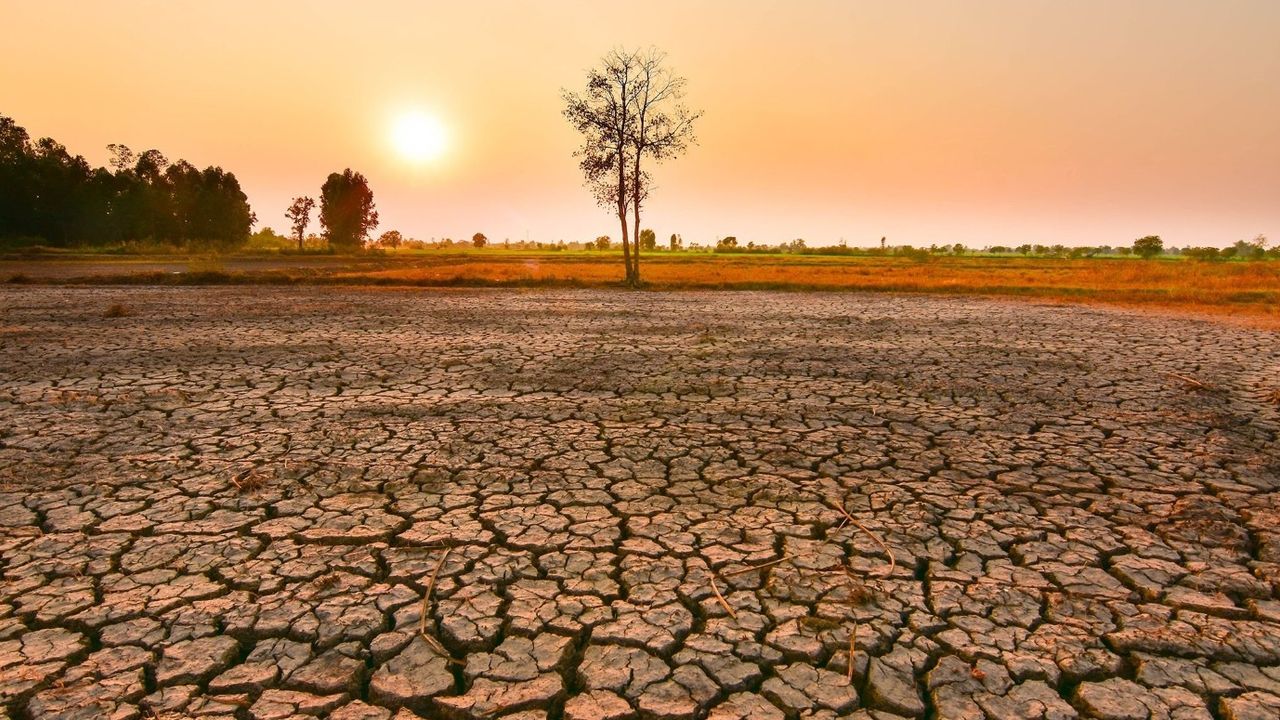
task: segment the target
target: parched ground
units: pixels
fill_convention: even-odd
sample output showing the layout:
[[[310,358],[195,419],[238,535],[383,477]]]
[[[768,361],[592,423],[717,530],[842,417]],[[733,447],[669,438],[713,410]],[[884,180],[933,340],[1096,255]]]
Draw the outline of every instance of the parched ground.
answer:
[[[613,719],[632,718],[1274,718],[1280,715],[1280,422],[1272,394],[1280,384],[1280,335],[1188,321],[1098,310],[951,298],[747,293],[489,292],[5,287],[0,296],[0,718],[236,717]],[[126,316],[102,316],[116,302]]]

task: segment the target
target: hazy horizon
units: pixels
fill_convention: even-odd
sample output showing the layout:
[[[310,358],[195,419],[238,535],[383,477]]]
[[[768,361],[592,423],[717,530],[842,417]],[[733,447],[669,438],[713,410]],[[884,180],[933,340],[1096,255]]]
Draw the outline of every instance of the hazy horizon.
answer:
[[[326,174],[351,166],[370,179],[385,229],[422,239],[486,234],[492,240],[575,241],[619,232],[608,211],[594,206],[571,155],[579,140],[560,114],[560,90],[580,88],[587,68],[612,46],[655,46],[667,51],[670,65],[689,80],[689,102],[704,111],[697,145],[683,158],[659,167],[644,226],[706,245],[727,234],[746,241],[870,245],[884,236],[892,243],[1123,245],[1142,235],[1160,234],[1168,246],[1222,245],[1263,234],[1280,241],[1280,42],[1280,4],[1265,0],[1217,2],[928,2],[696,3],[662,2],[646,3],[647,16],[579,2],[479,3],[466,7],[407,2],[371,3],[359,12],[339,3],[218,4],[17,2],[6,8],[12,35],[0,51],[1,109],[36,137],[51,136],[96,165],[106,164],[108,142],[234,171],[263,225],[285,233],[284,210],[293,195],[317,195]],[[392,145],[393,124],[410,111],[437,118],[446,135],[440,158],[414,164]]]

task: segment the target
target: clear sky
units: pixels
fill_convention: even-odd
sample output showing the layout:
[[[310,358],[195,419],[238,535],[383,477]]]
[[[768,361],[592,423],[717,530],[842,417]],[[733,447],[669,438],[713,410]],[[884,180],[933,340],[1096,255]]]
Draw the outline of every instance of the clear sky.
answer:
[[[105,164],[107,143],[117,142],[236,172],[262,224],[281,230],[290,197],[317,193],[327,173],[350,166],[369,176],[385,229],[424,239],[484,232],[492,239],[578,240],[619,231],[582,187],[572,153],[577,139],[560,114],[559,90],[580,87],[587,68],[612,46],[658,46],[689,83],[690,103],[704,111],[697,148],[656,171],[657,187],[644,223],[664,238],[674,231],[703,244],[729,233],[750,241],[871,244],[886,235],[893,244],[1124,244],[1152,232],[1174,245],[1224,244],[1263,233],[1280,242],[1280,3],[1275,0],[928,0],[869,2],[857,0],[491,1],[246,2],[6,0],[0,58],[0,109],[36,136],[50,135],[97,164]],[[437,120],[448,135],[443,156],[412,162],[392,143],[397,117],[415,112]]]

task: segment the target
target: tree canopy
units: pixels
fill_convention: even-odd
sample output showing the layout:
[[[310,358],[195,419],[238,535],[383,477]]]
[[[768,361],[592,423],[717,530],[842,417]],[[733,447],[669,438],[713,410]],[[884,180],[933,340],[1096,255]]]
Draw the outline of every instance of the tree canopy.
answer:
[[[373,195],[367,180],[363,175],[348,168],[341,173],[331,173],[321,188],[321,199],[320,222],[325,231],[325,236],[333,249],[343,252],[353,252],[362,248],[370,233],[378,224],[378,213],[375,207]]]
[[[183,160],[171,164],[161,152],[153,149],[137,154],[124,145],[111,144],[112,169],[91,167],[85,159],[49,137],[35,141],[11,118],[0,115],[0,237],[30,244],[61,246],[101,245],[140,240],[168,242],[184,247],[232,249],[247,241],[255,217],[234,174],[213,165],[202,170]]]
[[[1133,252],[1144,258],[1150,258],[1163,253],[1163,241],[1159,236],[1151,235],[1135,240],[1133,244]]]

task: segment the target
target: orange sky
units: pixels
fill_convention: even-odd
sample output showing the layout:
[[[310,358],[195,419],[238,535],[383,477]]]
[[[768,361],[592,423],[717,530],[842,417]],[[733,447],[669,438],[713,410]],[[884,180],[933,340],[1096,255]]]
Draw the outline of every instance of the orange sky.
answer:
[[[1122,244],[1154,232],[1173,245],[1224,244],[1264,232],[1280,243],[1280,3],[1273,0],[973,0],[886,2],[831,0],[688,2],[648,0],[641,19],[621,3],[544,0],[525,2],[84,2],[7,0],[0,56],[0,109],[36,136],[49,135],[101,165],[110,141],[227,168],[238,175],[262,224],[284,229],[283,211],[292,195],[316,194],[327,172],[350,166],[370,177],[383,225],[423,239],[485,232],[492,239],[576,240],[619,231],[581,186],[572,152],[577,140],[560,114],[559,89],[580,86],[586,68],[613,45],[657,45],[689,81],[690,101],[705,111],[697,148],[659,170],[645,225],[706,244],[727,233],[746,240],[871,244],[885,234],[891,243]],[[388,138],[396,115],[409,109],[435,114],[452,135],[447,157],[426,166],[397,157]]]

